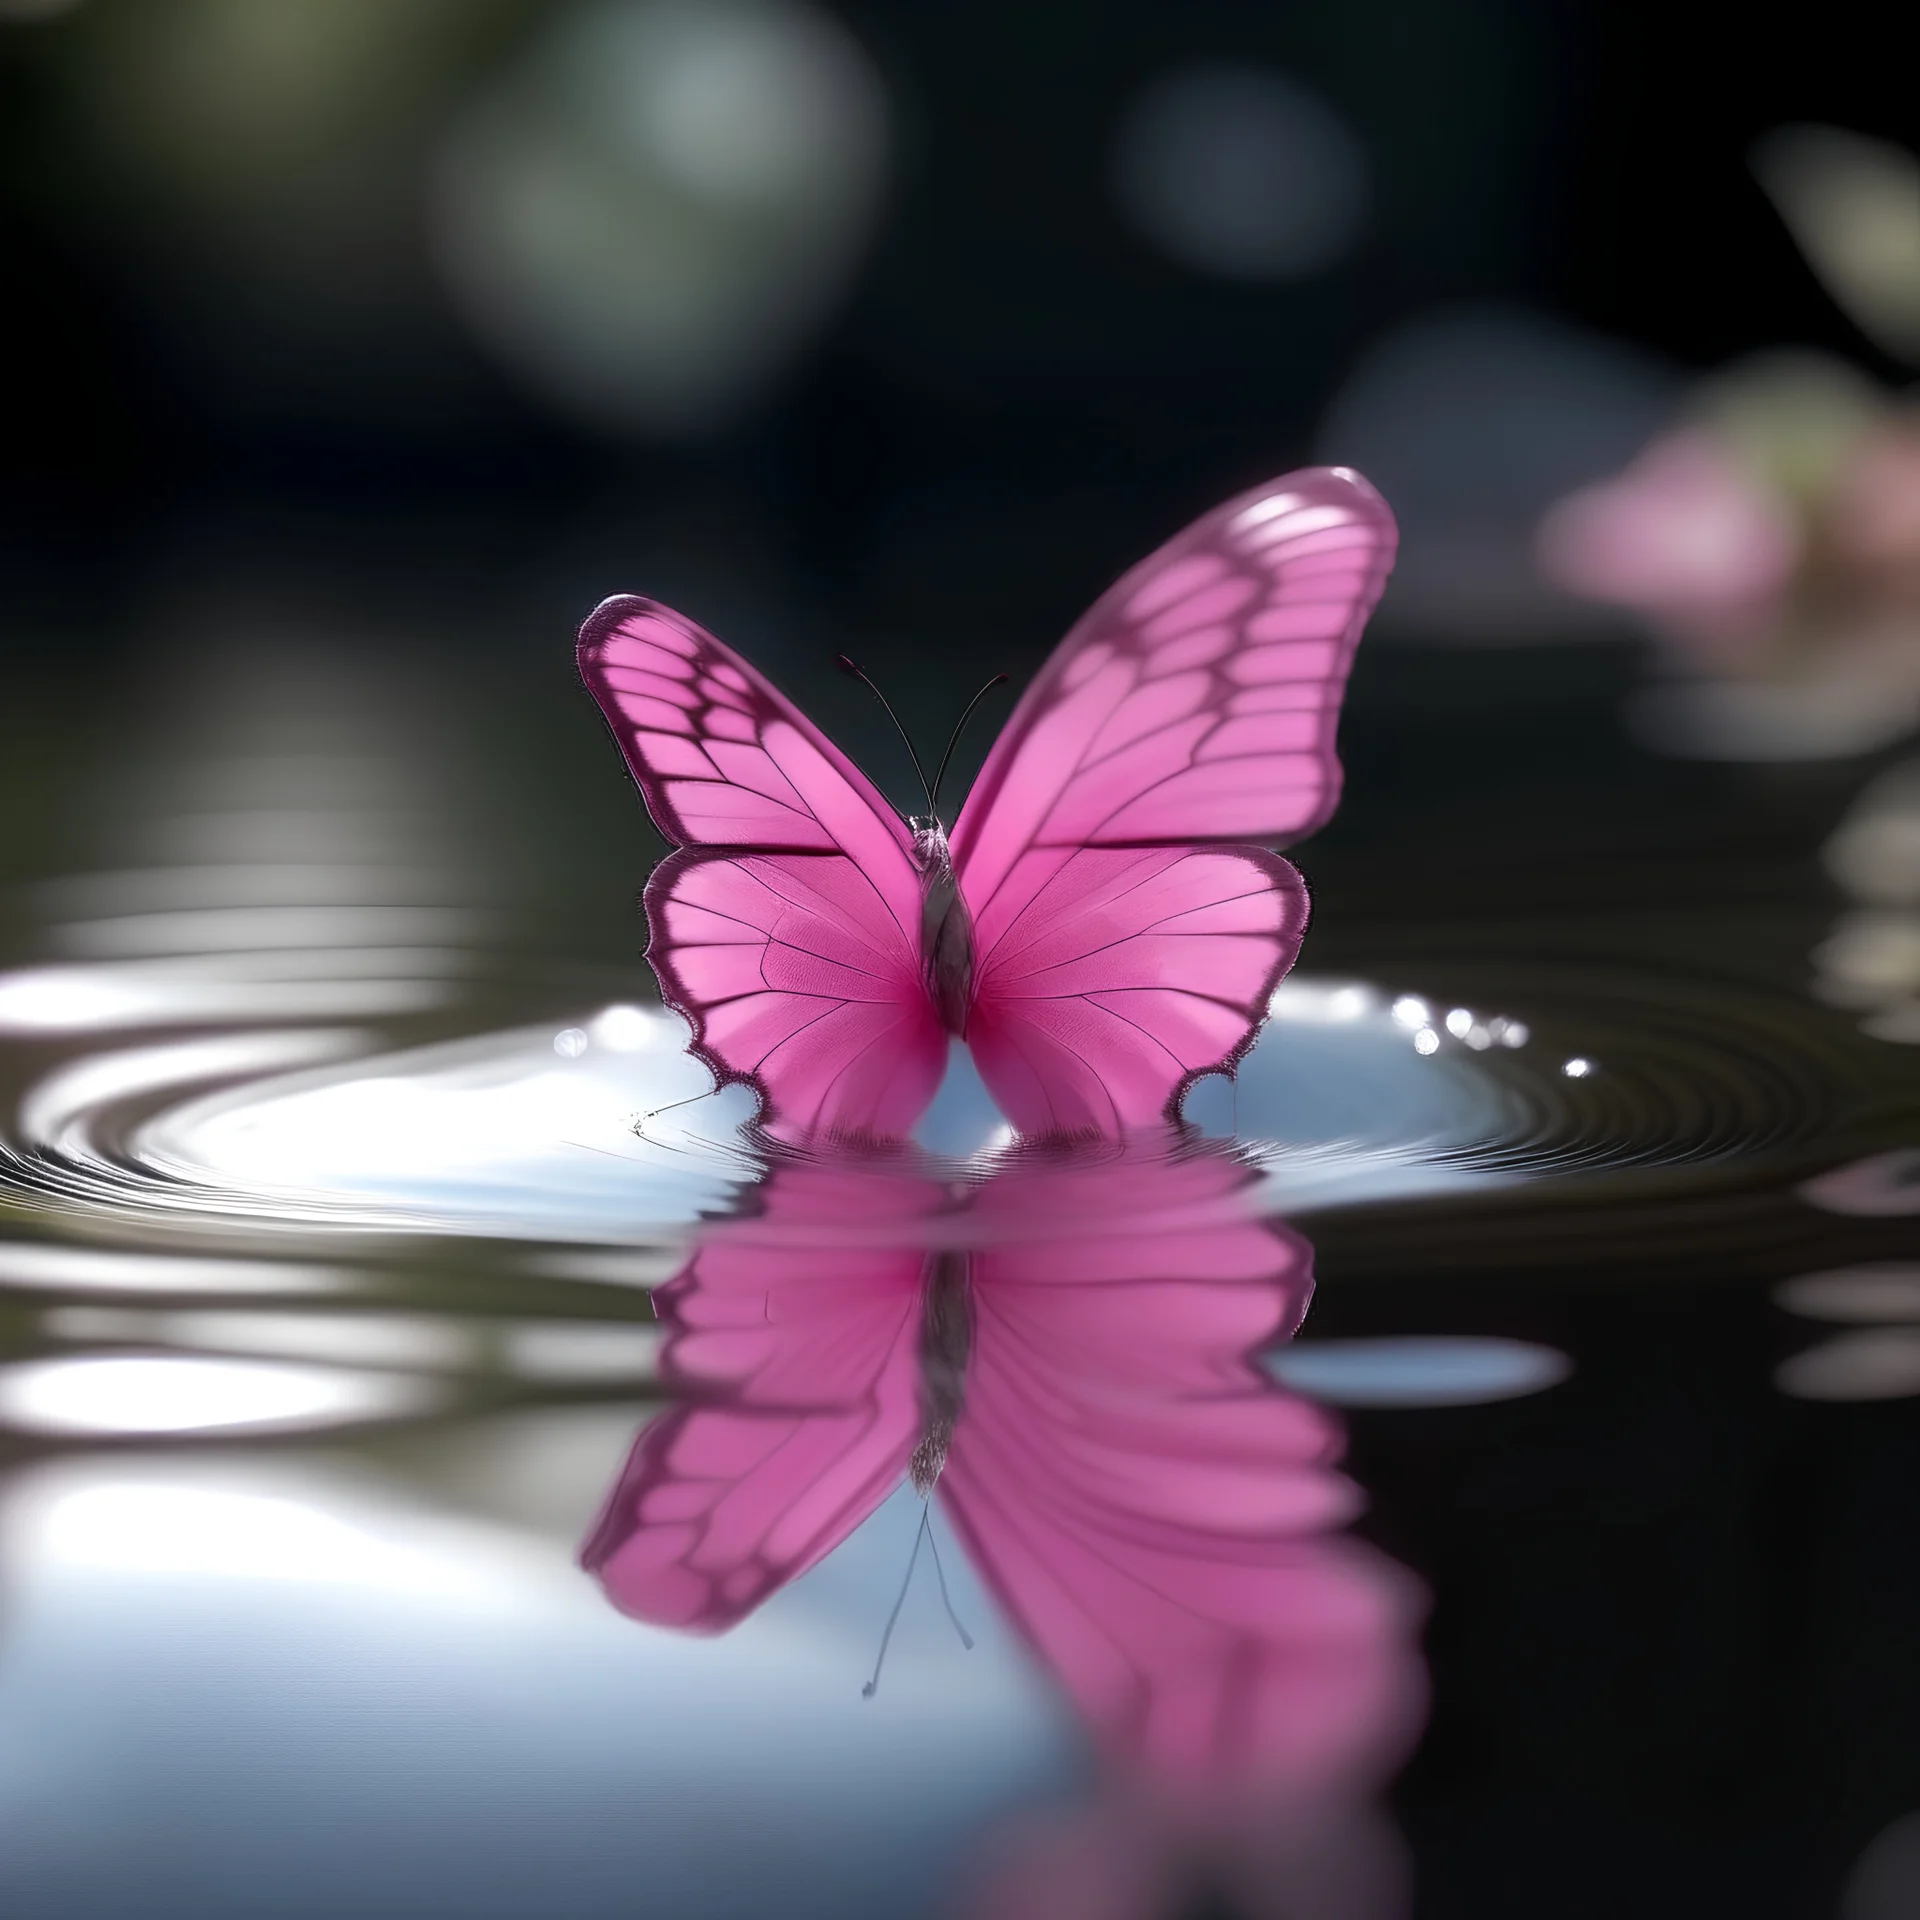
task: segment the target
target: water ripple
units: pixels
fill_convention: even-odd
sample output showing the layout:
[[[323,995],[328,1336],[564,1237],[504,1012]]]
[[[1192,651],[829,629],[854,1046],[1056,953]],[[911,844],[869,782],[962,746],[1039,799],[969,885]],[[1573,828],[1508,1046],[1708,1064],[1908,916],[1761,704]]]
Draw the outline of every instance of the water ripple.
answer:
[[[618,1005],[424,1046],[393,1048],[376,1028],[270,1027],[158,1040],[58,1059],[19,1095],[0,1173],[21,1203],[104,1222],[159,1218],[279,1229],[468,1234],[553,1244],[640,1244],[678,1236],[756,1176],[765,1161],[744,1089],[713,1096],[675,1018],[652,1006]],[[1382,984],[1294,979],[1276,996],[1275,1017],[1233,1084],[1202,1082],[1188,1115],[1208,1135],[1236,1134],[1263,1174],[1265,1204],[1287,1212],[1532,1185],[1797,1159],[1827,1137],[1847,1096],[1846,1045],[1793,1002],[1725,988],[1583,976],[1503,980],[1498,997],[1464,995],[1429,1027],[1406,1010],[1447,1001]],[[963,1170],[1010,1140],[962,1051],[918,1137],[926,1151]],[[1525,1044],[1487,1040],[1510,1026]]]

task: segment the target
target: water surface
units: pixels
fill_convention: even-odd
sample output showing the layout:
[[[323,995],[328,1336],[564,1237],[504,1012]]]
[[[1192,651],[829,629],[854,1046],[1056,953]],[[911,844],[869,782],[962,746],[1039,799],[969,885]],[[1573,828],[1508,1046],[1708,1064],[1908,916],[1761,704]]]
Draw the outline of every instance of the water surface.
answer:
[[[0,1423],[6,1600],[0,1619],[0,1878],[17,1913],[988,1913],[1245,1911],[1350,1914],[1751,1910],[1836,1914],[1856,1861],[1920,1801],[1911,1628],[1920,1585],[1903,1518],[1915,1443],[1912,1059],[1806,991],[1826,900],[1813,853],[1846,795],[1727,771],[1664,816],[1659,857],[1634,837],[1636,762],[1537,775],[1535,818],[1476,816],[1472,789],[1418,819],[1369,810],[1363,753],[1342,827],[1305,853],[1317,925],[1238,1081],[1195,1090],[1188,1133],[1117,1152],[1037,1156],[1010,1139],[961,1056],[911,1149],[857,1160],[771,1154],[739,1090],[713,1098],[639,963],[631,898],[648,856],[630,794],[572,771],[566,684],[516,663],[461,705],[431,697],[433,652],[215,634],[182,652],[170,694],[47,683],[13,777],[63,829],[12,844],[0,980]],[[1625,822],[1610,853],[1578,824],[1596,806]]]

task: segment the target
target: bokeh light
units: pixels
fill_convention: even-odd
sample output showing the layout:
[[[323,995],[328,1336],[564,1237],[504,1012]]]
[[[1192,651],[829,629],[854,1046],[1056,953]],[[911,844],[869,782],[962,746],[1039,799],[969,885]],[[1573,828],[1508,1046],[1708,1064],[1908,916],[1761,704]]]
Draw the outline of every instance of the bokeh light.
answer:
[[[1311,276],[1341,261],[1360,241],[1369,207],[1371,168],[1358,132],[1333,106],[1290,76],[1262,68],[1217,64],[1183,69],[1155,81],[1127,108],[1117,135],[1113,166],[1119,203],[1138,229],[1178,263],[1229,279],[1285,281]]]
[[[1836,300],[1863,331],[1893,355],[1920,363],[1920,157],[1898,144],[1833,126],[1800,124],[1775,128],[1756,143],[1750,157],[1755,172],[1808,260]]]
[[[1532,556],[1536,522],[1555,501],[1577,487],[1617,471],[1669,419],[1679,381],[1657,355],[1524,307],[1477,304],[1412,316],[1370,341],[1328,403],[1315,438],[1321,457],[1351,463],[1374,479],[1394,504],[1402,542],[1394,580],[1380,617],[1388,632],[1460,643],[1512,645],[1595,631],[1595,617],[1543,581]]]
[[[764,386],[825,320],[859,260],[880,204],[888,167],[890,107],[876,69],[834,17],[799,0],[595,0],[557,12],[517,66],[490,84],[446,136],[432,203],[436,250],[449,289],[469,323],[515,373],[598,431],[687,434],[715,427]]]

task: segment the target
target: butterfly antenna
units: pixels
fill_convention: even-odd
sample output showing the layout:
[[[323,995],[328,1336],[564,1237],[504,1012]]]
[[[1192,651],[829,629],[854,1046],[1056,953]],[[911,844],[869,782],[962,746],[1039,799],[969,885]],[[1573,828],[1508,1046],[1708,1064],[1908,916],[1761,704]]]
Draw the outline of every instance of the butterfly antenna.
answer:
[[[868,686],[880,703],[902,738],[928,801],[928,810],[930,814],[934,811],[934,790],[928,786],[924,770],[911,740],[887,698],[868,674],[847,656],[842,653],[835,658],[841,669]]]
[[[886,1654],[909,1588],[922,1541],[930,1537],[928,1511],[923,1507],[920,1526],[917,1532],[904,1579],[884,1630],[873,1674],[862,1690],[863,1697],[869,1699],[875,1696]]]
[[[935,777],[929,799],[930,811],[937,813],[937,798],[946,770],[966,724],[981,701],[993,688],[1006,682],[1008,677],[1004,672],[992,677],[976,694],[963,712],[953,731]]]
[[[937,1543],[927,1523],[927,1515],[923,1512],[923,1527],[927,1527],[927,1540],[935,1568],[942,1601],[950,1621],[966,1650],[971,1651],[975,1643],[959,1619],[951,1601],[937,1547]]]

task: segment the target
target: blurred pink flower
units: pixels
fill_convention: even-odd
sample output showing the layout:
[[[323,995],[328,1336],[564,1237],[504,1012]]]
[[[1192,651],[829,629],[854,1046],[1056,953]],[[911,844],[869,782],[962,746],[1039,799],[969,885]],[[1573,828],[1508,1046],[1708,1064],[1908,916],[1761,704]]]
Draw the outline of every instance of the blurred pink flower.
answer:
[[[1672,751],[1733,759],[1817,758],[1867,752],[1920,725],[1920,412],[1841,363],[1811,354],[1763,355],[1702,385],[1682,424],[1655,437],[1620,474],[1560,499],[1541,519],[1534,549],[1541,574],[1568,594],[1636,611],[1667,648],[1666,674],[1635,701],[1632,724],[1650,743]]]
[[[1619,476],[1571,494],[1548,512],[1539,530],[1538,553],[1543,572],[1558,586],[1584,597],[1626,606],[1679,623],[1743,624],[1786,588],[1802,556],[1802,533],[1789,512],[1747,475],[1705,431],[1688,428],[1659,437]]]

